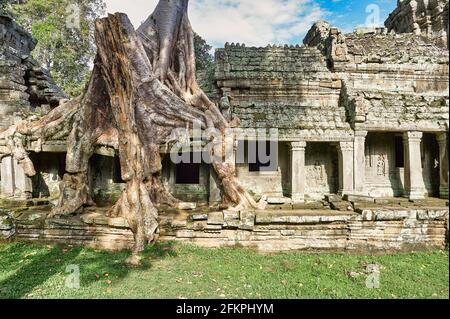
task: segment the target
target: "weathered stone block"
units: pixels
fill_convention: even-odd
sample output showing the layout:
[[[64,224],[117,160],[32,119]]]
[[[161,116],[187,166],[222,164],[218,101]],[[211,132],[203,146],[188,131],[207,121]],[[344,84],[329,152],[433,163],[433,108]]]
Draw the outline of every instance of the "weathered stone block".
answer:
[[[208,225],[218,225],[222,226],[224,223],[224,216],[223,212],[213,212],[208,214]]]
[[[208,214],[204,213],[206,214],[195,214],[191,216],[192,220],[195,221],[200,221],[207,220],[208,218]]]
[[[240,219],[240,212],[238,211],[229,210],[225,210],[223,211],[224,219],[225,221],[236,220],[236,219]]]
[[[173,220],[171,223],[171,227],[176,228],[186,228],[188,223],[187,220]]]
[[[215,231],[219,231],[222,230],[222,225],[209,224],[203,229],[207,232]]]
[[[240,217],[241,223],[240,221],[239,229],[246,230],[253,230],[255,223],[256,213],[253,211],[242,211],[240,215],[242,215]]]

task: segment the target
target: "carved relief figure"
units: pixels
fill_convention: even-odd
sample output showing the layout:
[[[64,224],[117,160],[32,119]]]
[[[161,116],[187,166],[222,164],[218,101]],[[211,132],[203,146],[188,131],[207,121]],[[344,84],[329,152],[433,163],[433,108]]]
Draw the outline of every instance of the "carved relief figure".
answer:
[[[384,154],[380,155],[379,154],[377,161],[377,175],[380,176],[386,176],[386,155]]]

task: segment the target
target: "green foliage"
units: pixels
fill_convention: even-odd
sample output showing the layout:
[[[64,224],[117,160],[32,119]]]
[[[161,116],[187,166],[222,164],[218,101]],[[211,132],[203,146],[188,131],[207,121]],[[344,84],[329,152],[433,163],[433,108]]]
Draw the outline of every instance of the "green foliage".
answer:
[[[214,61],[214,57],[211,53],[212,48],[201,36],[194,32],[194,45],[196,60],[197,79],[200,86],[207,94],[214,91],[215,69]]]
[[[194,46],[196,58],[196,69],[199,71],[206,71],[212,68],[214,63],[214,58],[210,52],[211,52],[212,48],[201,36],[196,33],[194,33]]]
[[[93,34],[94,20],[104,12],[105,6],[103,0],[30,0],[26,1],[10,1],[6,8],[12,12],[18,23],[32,33],[38,44],[33,54],[34,58],[50,71],[56,83],[68,94],[73,97],[81,93],[88,78],[95,53],[95,47]]]
[[[75,247],[12,243],[0,245],[0,298],[151,298],[271,298],[384,298],[392,299],[403,298],[449,298],[449,268],[448,251],[436,251],[373,256],[344,253],[284,253],[272,255],[263,255],[251,250],[238,248],[216,249],[204,249],[186,245],[167,243],[159,243],[146,249],[143,255],[143,266],[130,269],[124,262],[130,255],[130,251],[110,252]],[[70,289],[65,287],[68,265],[79,265],[81,277],[80,289]],[[380,265],[380,289],[369,289],[366,285],[367,276],[365,272],[369,264]]]

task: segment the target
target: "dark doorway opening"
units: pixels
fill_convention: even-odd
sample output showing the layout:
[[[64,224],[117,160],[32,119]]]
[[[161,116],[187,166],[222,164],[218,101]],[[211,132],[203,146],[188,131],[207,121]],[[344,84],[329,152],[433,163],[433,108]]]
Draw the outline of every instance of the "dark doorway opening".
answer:
[[[194,163],[194,153],[190,153],[190,163],[180,163],[176,165],[176,184],[187,185],[194,185],[200,184],[200,163]]]

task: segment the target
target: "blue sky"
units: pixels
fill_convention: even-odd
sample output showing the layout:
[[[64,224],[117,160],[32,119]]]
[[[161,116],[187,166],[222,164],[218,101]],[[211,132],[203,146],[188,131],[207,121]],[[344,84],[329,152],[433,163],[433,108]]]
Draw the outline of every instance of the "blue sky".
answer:
[[[194,30],[207,40],[213,47],[223,47],[225,42],[235,42],[244,43],[249,46],[264,46],[268,44],[301,44],[306,33],[314,22],[318,20],[326,20],[345,32],[351,32],[357,27],[363,26],[382,25],[389,14],[396,6],[397,0],[190,0],[189,16]],[[107,4],[107,11],[112,13],[118,11],[126,13],[137,28],[153,10],[159,0],[105,0]]]
[[[326,19],[335,26],[338,27],[346,32],[351,32],[356,27],[365,24],[368,17],[369,17],[369,22],[372,22],[371,16],[375,17],[377,14],[376,10],[379,9],[379,16],[382,25],[386,19],[395,8],[398,0],[317,0],[321,7],[330,12]],[[367,8],[368,13],[365,12]]]

